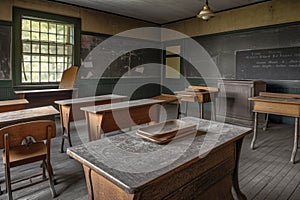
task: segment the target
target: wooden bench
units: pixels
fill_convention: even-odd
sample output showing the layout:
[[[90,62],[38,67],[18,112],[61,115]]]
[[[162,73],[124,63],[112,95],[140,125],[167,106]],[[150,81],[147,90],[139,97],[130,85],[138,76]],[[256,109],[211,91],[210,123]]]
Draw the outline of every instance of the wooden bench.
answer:
[[[81,107],[94,106],[113,103],[120,102],[127,98],[126,96],[123,96],[111,94],[112,95],[105,95],[90,97],[86,97],[73,99],[61,100],[55,101],[55,103],[59,105],[60,114],[60,118],[62,130],[62,135],[61,152],[64,152],[63,148],[64,146],[64,140],[65,138],[69,141],[69,146],[72,147],[70,132],[70,122],[72,118],[75,122],[77,120],[84,119],[84,112],[80,110]]]
[[[80,109],[85,111],[86,119],[88,127],[89,141],[98,140],[105,133],[123,129],[124,128],[129,128],[133,126],[148,123],[152,121],[158,122],[159,118],[160,106],[154,106],[164,102],[163,100],[147,99],[142,99],[140,100],[128,101],[97,106],[84,107]]]
[[[26,99],[30,102],[26,106],[26,108],[38,107],[40,106],[55,105],[54,101],[58,100],[69,99],[73,98],[73,91],[76,98],[77,96],[77,89],[42,89],[40,90],[33,90],[15,91],[15,92],[19,97],[19,99]]]
[[[46,106],[42,107],[32,108],[20,110],[7,112],[0,113],[0,128],[22,122],[26,122],[36,120],[55,120],[54,117],[59,114],[58,110],[57,110],[52,106]]]
[[[2,112],[6,112],[11,111],[20,110],[25,108],[25,105],[29,103],[26,99],[17,99],[13,100],[8,100],[0,101],[0,113]]]

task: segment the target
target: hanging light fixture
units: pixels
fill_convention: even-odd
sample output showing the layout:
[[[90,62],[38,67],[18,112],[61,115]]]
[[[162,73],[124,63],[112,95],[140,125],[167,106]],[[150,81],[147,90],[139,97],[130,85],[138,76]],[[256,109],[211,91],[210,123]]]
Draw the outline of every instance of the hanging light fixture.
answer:
[[[208,0],[206,0],[206,3],[203,8],[199,13],[197,16],[197,17],[202,19],[206,21],[207,21],[211,18],[215,16],[215,13],[209,8],[208,4]]]

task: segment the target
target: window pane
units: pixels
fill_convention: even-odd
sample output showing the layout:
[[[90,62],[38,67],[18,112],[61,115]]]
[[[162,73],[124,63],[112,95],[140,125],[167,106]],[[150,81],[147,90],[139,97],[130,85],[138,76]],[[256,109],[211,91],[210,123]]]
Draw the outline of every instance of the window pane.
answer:
[[[57,63],[57,72],[63,72],[64,70],[64,66],[63,68],[64,64],[62,63]]]
[[[41,56],[41,61],[43,62],[47,62],[48,64],[48,56]]]
[[[41,73],[41,82],[48,82],[48,73]]]
[[[37,21],[32,21],[32,29],[30,30],[34,31],[39,32],[40,30],[39,22]]]
[[[64,62],[64,57],[62,56],[57,56],[57,62],[62,62],[60,63]]]
[[[24,73],[26,74],[22,73],[22,82],[29,83],[27,82],[31,82],[31,74],[28,72]]]
[[[36,82],[34,83],[40,82],[40,78],[38,77],[40,77],[39,74],[40,73],[34,73],[33,71],[32,76],[32,82]]]
[[[60,45],[58,46],[57,47],[57,54],[62,55],[64,54],[64,47]]]
[[[56,54],[56,45],[50,45],[50,54]]]
[[[72,46],[70,45],[66,45],[65,48],[65,54],[68,55],[72,55]]]
[[[30,72],[31,70],[31,63],[29,62],[24,62],[24,68],[25,72]]]
[[[49,81],[52,82],[56,82],[56,73],[55,72],[51,72],[49,75]]]
[[[59,81],[61,80],[62,74],[63,73],[57,73],[57,75],[56,80]]]
[[[52,33],[56,33],[56,24],[54,23],[49,23],[49,32]]]
[[[41,33],[41,41],[48,41],[48,34],[46,33]]]
[[[39,63],[37,62],[33,62],[32,65],[32,71],[35,72],[39,72]]]
[[[30,63],[31,60],[31,56],[29,55],[24,55],[23,58],[24,62],[29,61]]]
[[[36,32],[32,32],[31,34],[32,36],[32,40],[35,41],[39,41],[40,40],[39,35],[40,34]]]
[[[30,40],[30,32],[26,31],[22,31],[22,40]]]
[[[39,49],[40,45],[38,44],[32,44],[32,53],[39,53],[40,51],[39,52],[40,48]]]
[[[54,34],[49,34],[49,41],[52,42],[56,42],[56,35]]]
[[[46,54],[48,54],[48,45],[46,44],[42,44],[41,47],[41,53]]]
[[[41,25],[41,32],[47,33],[48,31],[48,23],[46,22],[41,22],[40,27]]]
[[[40,61],[40,57],[38,56],[32,56],[32,61],[39,62]]]
[[[44,72],[48,73],[48,63],[41,63],[41,71]]]
[[[56,72],[56,63],[50,63],[49,66],[49,71],[52,72]]]
[[[29,43],[23,43],[23,52],[27,52],[30,53],[31,51],[31,44]]]
[[[62,35],[57,35],[57,42],[60,43],[64,43],[64,36]]]
[[[26,30],[30,31],[30,20],[24,19],[22,19],[22,30]]]
[[[49,56],[50,60],[50,62],[55,63],[56,61],[56,56]]]
[[[57,25],[57,34],[64,34],[64,25]]]

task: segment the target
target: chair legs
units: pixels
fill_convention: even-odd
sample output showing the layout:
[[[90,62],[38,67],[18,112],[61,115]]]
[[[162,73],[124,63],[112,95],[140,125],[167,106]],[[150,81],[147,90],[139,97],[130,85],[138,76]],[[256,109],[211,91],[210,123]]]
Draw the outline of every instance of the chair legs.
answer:
[[[53,171],[50,161],[49,163],[45,162],[45,165],[48,173],[49,179],[49,183],[53,199],[54,198],[57,196],[56,193],[54,185]]]
[[[5,177],[6,187],[6,191],[8,195],[8,199],[11,200],[13,199],[12,196],[11,179],[10,170],[8,166],[6,164],[5,167]]]

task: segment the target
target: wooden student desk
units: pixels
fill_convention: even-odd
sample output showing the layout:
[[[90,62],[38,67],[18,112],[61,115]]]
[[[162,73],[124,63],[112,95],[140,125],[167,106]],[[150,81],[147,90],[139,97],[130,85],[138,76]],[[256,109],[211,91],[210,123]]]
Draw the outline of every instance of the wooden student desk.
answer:
[[[88,191],[89,199],[94,200],[121,200],[130,200],[185,199],[233,199],[231,188],[235,190],[238,199],[246,199],[245,195],[240,191],[238,179],[238,175],[239,157],[242,145],[243,138],[252,131],[250,128],[227,124],[191,117],[186,117],[181,120],[191,123],[198,124],[197,128],[199,132],[206,132],[206,134],[192,135],[173,141],[169,144],[161,145],[149,142],[136,135],[136,130],[90,142],[76,147],[68,148],[67,153],[83,165]]]
[[[54,101],[57,100],[67,99],[71,99],[72,97],[73,91],[76,98],[77,96],[77,89],[42,89],[40,90],[33,90],[15,91],[15,92],[19,97],[19,99],[26,99],[30,102],[25,106],[28,108],[41,106],[54,105]]]
[[[0,101],[0,113],[3,112],[13,111],[18,110],[24,109],[25,105],[29,103],[26,99],[16,99],[14,100],[8,100]]]
[[[85,111],[86,118],[88,129],[89,137],[89,141],[97,140],[100,139],[102,134],[113,131],[120,130],[124,128],[129,128],[135,125],[144,124],[153,121],[159,122],[159,106],[153,106],[156,104],[160,104],[164,102],[164,100],[144,99],[139,100],[129,101],[102,105],[86,107],[81,108],[81,110]]]
[[[54,116],[59,114],[59,112],[52,106],[43,106],[45,107],[41,107],[26,109],[14,111],[0,113],[0,128],[10,125],[16,124],[17,123],[30,121],[37,120],[54,120]]]
[[[249,98],[249,100],[254,102],[254,107],[253,111],[255,115],[254,116],[254,129],[253,138],[251,144],[251,148],[254,149],[255,147],[255,143],[257,136],[258,114],[259,113],[272,114],[286,116],[295,117],[294,143],[290,161],[295,164],[295,158],[297,151],[298,146],[299,128],[300,106],[300,95],[294,94],[290,94],[272,93],[260,92],[260,96],[254,97]]]
[[[203,118],[204,114],[204,110],[203,105],[205,103],[211,102],[212,107],[212,119],[215,120],[216,118],[216,111],[215,104],[216,98],[220,89],[212,87],[196,86],[189,86],[188,89],[198,89],[201,91],[179,91],[175,92],[175,93],[181,101],[186,103],[185,109],[186,107],[185,115],[187,115],[188,106],[188,102],[197,102],[199,103],[200,111],[200,118]]]
[[[90,97],[78,98],[74,99],[60,100],[54,102],[59,105],[60,114],[60,118],[62,130],[62,135],[61,152],[63,152],[64,143],[64,139],[67,138],[69,143],[69,146],[72,147],[71,139],[70,134],[70,122],[73,116],[74,121],[82,119],[84,119],[84,112],[83,112],[79,109],[82,107],[97,105],[109,104],[111,103],[120,102],[127,98],[126,96],[123,96],[111,94],[112,95],[105,95]]]

